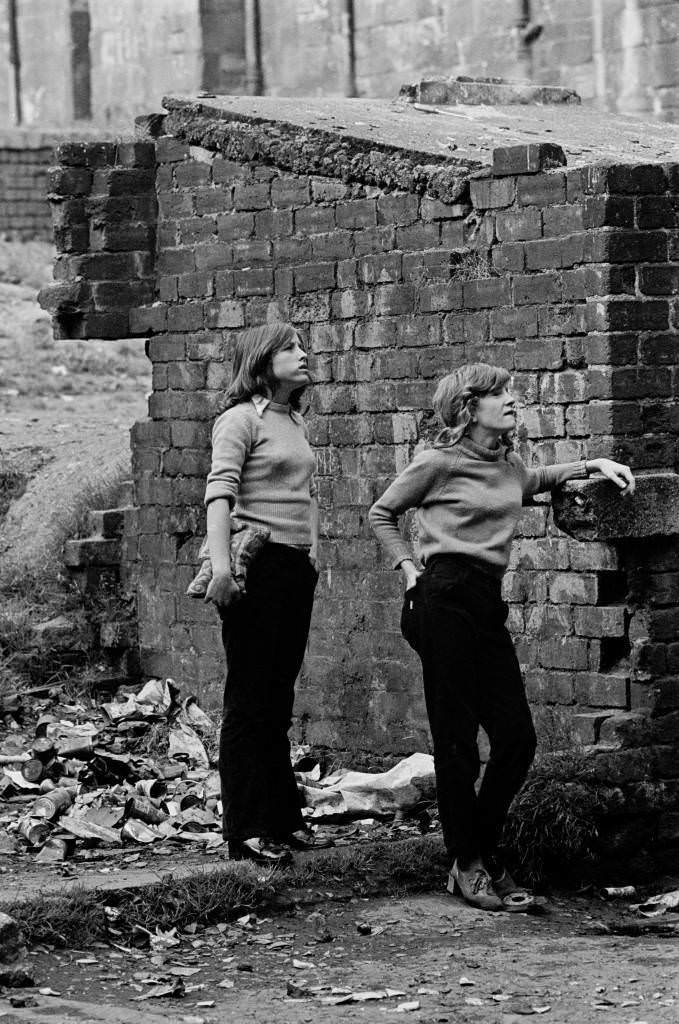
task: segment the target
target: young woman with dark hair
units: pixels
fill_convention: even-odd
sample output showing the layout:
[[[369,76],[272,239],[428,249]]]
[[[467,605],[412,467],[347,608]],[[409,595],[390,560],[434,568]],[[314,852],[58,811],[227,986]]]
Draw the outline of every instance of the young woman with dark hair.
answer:
[[[501,596],[501,586],[523,500],[572,479],[600,472],[627,494],[634,492],[634,478],[629,468],[605,458],[528,468],[511,448],[511,437],[516,425],[516,407],[507,370],[483,364],[467,364],[440,381],[433,405],[444,427],[431,448],[418,454],[370,510],[370,523],[395,568],[400,568],[406,588],[402,620],[402,631],[421,658],[426,705],[433,740],[438,802],[444,840],[452,863],[447,890],[459,889],[469,904],[488,910],[527,909],[532,897],[512,880],[500,853],[501,832],[511,803],[524,781],[535,752],[536,736],[513,643],[505,625],[508,609]],[[425,569],[419,568],[399,531],[397,518],[409,508],[417,508],[418,550]],[[490,739],[490,756],[477,795],[476,788],[480,765],[476,736],[480,724]]]
[[[223,808],[223,831],[231,857],[274,864],[290,857],[290,847],[306,848],[314,845],[313,833],[304,826],[294,774],[291,765],[288,735],[293,706],[295,681],[304,658],[317,579],[318,513],[313,475],[314,459],[299,406],[302,393],[310,382],[306,352],[294,328],[283,323],[247,330],[236,338],[232,382],[226,394],[225,410],[213,425],[212,466],[206,484],[207,530],[213,576],[205,597],[220,610],[227,667],[219,761]],[[270,538],[249,565],[244,597],[232,576],[230,560],[231,513],[243,524],[268,530]]]

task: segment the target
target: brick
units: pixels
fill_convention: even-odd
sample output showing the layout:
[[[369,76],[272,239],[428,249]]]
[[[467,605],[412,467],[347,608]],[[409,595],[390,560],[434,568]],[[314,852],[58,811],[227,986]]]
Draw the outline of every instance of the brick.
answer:
[[[231,258],[234,265],[248,267],[264,264],[270,267],[272,244],[269,240],[261,239],[247,239],[240,241],[236,241],[232,244],[231,251]]]
[[[316,263],[296,267],[293,272],[294,280],[294,287],[296,292],[314,291],[319,289],[332,288],[335,284],[335,268],[334,263]]]
[[[291,323],[313,323],[330,319],[330,294],[319,292],[313,292],[300,296],[296,296],[290,301],[289,312]]]
[[[177,282],[177,287],[178,295],[183,298],[201,297],[211,296],[213,287],[213,278],[211,273],[205,271],[180,275]]]
[[[512,554],[512,567],[522,570],[536,571],[563,568],[568,568],[568,548],[565,541],[539,538],[520,539]],[[554,603],[565,603],[563,600],[559,601],[554,597]]]
[[[132,334],[142,334],[165,331],[167,324],[167,304],[159,302],[130,309],[130,330]]]
[[[92,288],[96,310],[109,310],[144,305],[152,301],[153,295],[153,289],[149,283],[138,281],[116,281],[114,282],[95,282]]]
[[[102,168],[94,171],[91,190],[93,195],[121,196],[152,191],[155,187],[155,172],[151,169],[111,168]]]
[[[623,637],[625,633],[625,606],[580,607],[574,609],[574,622],[575,632],[580,636],[593,638],[614,637]]]
[[[63,142],[57,145],[55,149],[55,156],[57,163],[69,166],[76,166],[92,168],[114,164],[116,153],[116,144],[110,143]]]
[[[591,435],[605,435],[623,433],[639,433],[641,429],[641,412],[637,405],[627,405],[617,401],[594,401],[589,404],[589,426]]]
[[[357,289],[347,289],[334,292],[332,298],[332,315],[342,319],[346,319],[366,315],[373,307],[373,297],[370,291]]]
[[[416,293],[413,285],[380,285],[375,288],[374,308],[377,315],[396,315],[413,312],[415,307]]]
[[[498,339],[509,338],[522,338],[536,336],[538,329],[538,317],[537,310],[533,307],[507,307],[492,310],[490,314],[490,328],[491,336]]]
[[[583,334],[587,328],[587,308],[583,305],[567,305],[552,305],[538,308],[539,332],[543,334],[556,335]]]
[[[156,140],[156,160],[160,163],[169,163],[181,161],[187,159],[189,155],[189,144],[170,136],[162,136]]]
[[[190,216],[194,213],[192,199],[190,193],[159,192],[157,198],[160,216],[167,219],[175,219]]]
[[[573,703],[574,677],[572,673],[551,671],[547,672],[541,669],[530,668],[525,673],[526,692],[529,700],[542,704],[556,704],[569,705]]]
[[[380,318],[382,319],[356,324],[355,341],[356,348],[361,349],[383,348],[393,346],[396,340],[396,322]]]
[[[271,201],[273,206],[277,208],[288,208],[306,205],[310,200],[310,183],[307,177],[294,178],[290,177],[282,177],[274,180],[271,184]]]
[[[581,231],[583,227],[583,212],[582,207],[572,205],[558,205],[546,208],[543,212],[543,235],[548,236],[562,236]]]
[[[401,253],[393,253],[389,254],[382,254],[363,257],[357,261],[357,268],[358,278],[365,284],[388,283],[395,283],[400,282],[402,258]]]
[[[518,213],[514,212],[498,213],[496,217],[496,232],[498,239],[502,242],[506,241],[511,242],[541,238],[542,232],[542,214],[540,210],[528,209]]]
[[[441,225],[437,222],[428,223],[418,222],[412,225],[396,228],[395,237],[395,247],[405,251],[437,248],[440,242],[441,232]],[[358,237],[357,239],[356,251],[358,255]]]
[[[201,303],[197,302],[188,302],[175,307],[168,307],[168,330],[175,332],[188,332],[202,329],[203,325],[203,307]]]
[[[679,264],[668,265],[644,266],[639,268],[639,289],[643,294],[654,295],[674,295],[679,294]]]
[[[268,266],[234,271],[234,285],[236,295],[240,297],[256,295],[269,295],[274,293],[274,278],[273,271]]]
[[[645,364],[659,365],[666,364],[673,365],[679,363],[679,335],[672,333],[642,337],[639,341],[639,357],[641,362]]]
[[[335,219],[335,209],[331,206],[310,206],[297,209],[294,213],[294,232],[302,235],[326,233],[334,230],[336,226]]]
[[[608,708],[615,707],[627,708],[629,697],[629,678],[623,675],[588,672],[579,672],[574,675],[575,685],[575,701],[583,706]]]
[[[541,640],[538,647],[538,657],[539,665],[545,668],[553,668],[565,670],[573,670],[577,672],[588,669],[588,642],[584,639],[574,637],[568,638],[558,639],[554,638]]]
[[[583,341],[583,355],[588,364],[599,364],[622,365],[635,363],[637,359],[637,337],[636,333],[624,334],[590,333]]]
[[[550,601],[557,604],[564,603],[587,605],[595,605],[598,599],[599,591],[599,583],[597,575],[593,573],[568,573],[560,572],[551,574],[548,585]]]
[[[676,214],[672,200],[666,196],[643,196],[636,199],[637,227],[641,230],[660,228],[674,228],[676,224]]]
[[[410,224],[417,220],[419,211],[419,198],[411,193],[392,193],[392,194],[379,197],[377,201],[377,224],[400,226]]]
[[[525,248],[524,243],[505,243],[494,247],[492,251],[492,262],[494,271],[501,275],[520,273],[525,269]]]
[[[216,242],[214,243],[201,243],[196,246],[194,251],[196,268],[200,270],[220,269],[230,266],[232,261],[232,246],[226,243]]]
[[[348,231],[332,231],[332,232],[317,234],[310,236],[311,250],[314,258],[321,261],[335,260],[342,261],[351,258],[353,251],[353,234]]]
[[[420,209],[422,220],[426,222],[436,220],[454,220],[466,217],[470,212],[470,207],[467,205],[446,203],[441,201],[429,198],[425,196],[421,199]]]
[[[611,371],[611,391],[614,398],[628,399],[652,397],[656,398],[669,397],[672,393],[672,383],[670,369],[663,367],[637,368],[614,367]]]
[[[255,222],[255,214],[252,212],[230,212],[217,217],[217,228],[219,240],[224,242],[239,241],[251,237],[254,230]]]
[[[509,281],[498,278],[487,278],[463,283],[463,298],[464,306],[471,309],[490,308],[500,305],[508,305],[510,301],[510,286]]]
[[[485,344],[489,338],[489,315],[486,311],[481,313],[468,313],[460,315],[455,314],[444,317],[444,332],[446,340],[451,343],[463,340],[469,344]]]
[[[470,183],[470,193],[473,206],[477,209],[498,209],[511,206],[514,201],[516,192],[516,184],[515,179],[509,177],[497,179],[489,178],[473,179]]]
[[[216,234],[216,222],[214,218],[206,217],[197,217],[186,220],[179,221],[179,227],[180,243],[186,245],[198,242],[212,240]]]
[[[542,274],[520,275],[513,277],[513,287],[514,301],[516,305],[551,302],[559,302],[562,294],[560,279],[556,273],[544,273]]]
[[[494,148],[492,156],[492,167],[494,175],[533,174],[566,164],[566,157],[561,147],[552,143],[530,143],[528,144]]]
[[[563,366],[563,341],[559,338],[547,338],[535,340],[519,340],[516,346],[514,363],[518,370],[560,370]]]
[[[531,406],[523,410],[521,418],[522,430],[528,438],[540,440],[549,437],[563,437],[565,433],[564,411],[559,407],[539,407]]]
[[[617,196],[587,196],[584,203],[583,224],[585,228],[613,227],[634,228],[634,202],[632,198]]]
[[[573,633],[573,614],[569,605],[553,605],[544,604],[526,610],[525,629],[528,634],[538,635],[542,639],[567,636]]]
[[[234,209],[241,211],[266,209],[272,202],[272,187],[268,182],[238,183],[234,187],[233,199]]]
[[[463,288],[461,283],[457,282],[447,283],[442,282],[420,286],[417,290],[418,310],[424,313],[461,309],[462,305]]]
[[[667,330],[669,326],[669,307],[666,301],[653,301],[625,300],[612,298],[587,303],[587,326],[592,331],[628,331],[632,330],[655,331]]]
[[[308,262],[312,256],[312,247],[309,239],[303,239],[282,237],[273,241],[273,255],[276,263],[281,264],[303,262]]]
[[[553,172],[517,178],[517,199],[520,206],[527,206],[548,207],[566,202],[566,180],[564,172]]]
[[[174,171],[174,176],[177,186],[184,188],[191,188],[204,186],[208,185],[211,179],[211,169],[209,165],[190,160],[177,165]]]
[[[56,167],[50,169],[47,176],[47,194],[69,196],[88,195],[91,189],[93,178],[92,172],[88,169],[83,167]]]
[[[541,378],[540,393],[541,404],[567,404],[574,401],[583,401],[589,397],[589,379],[586,371],[574,370],[566,370],[556,374],[546,374]]]
[[[336,223],[339,228],[358,230],[375,226],[377,222],[377,204],[375,199],[362,199],[337,203],[335,210]]]
[[[592,259],[596,262],[622,263],[629,262],[664,262],[667,258],[667,235],[660,231],[635,231],[613,230],[595,232],[592,237]]]
[[[565,301],[574,300],[582,300],[594,296],[604,296],[622,293],[635,294],[635,279],[634,268],[630,266],[584,266],[571,270],[567,270],[562,274],[563,296]]]
[[[619,193],[628,195],[664,193],[667,184],[662,166],[657,164],[640,165],[636,164],[622,164],[587,168],[588,176],[588,189],[600,192]]]

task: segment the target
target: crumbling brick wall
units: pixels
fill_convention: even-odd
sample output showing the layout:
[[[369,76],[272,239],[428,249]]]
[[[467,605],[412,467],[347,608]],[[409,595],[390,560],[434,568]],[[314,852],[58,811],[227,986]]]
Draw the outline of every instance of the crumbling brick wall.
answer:
[[[132,440],[137,509],[129,519],[124,548],[128,578],[137,586],[142,669],[149,674],[169,675],[218,704],[223,672],[218,623],[213,610],[184,596],[204,529],[203,496],[211,429],[229,375],[231,337],[240,328],[283,318],[295,324],[309,344],[315,377],[308,423],[317,457],[322,520],[322,570],[307,661],[297,695],[295,729],[301,738],[361,757],[393,756],[429,745],[416,660],[396,631],[400,598],[398,575],[388,570],[367,525],[367,507],[435,430],[430,399],[439,376],[464,361],[487,360],[510,368],[522,409],[517,447],[528,463],[610,455],[641,469],[646,504],[627,506],[592,482],[566,490],[556,518],[546,499],[524,511],[506,582],[509,617],[533,706],[545,730],[566,724],[594,753],[592,773],[607,790],[611,808],[645,810],[634,826],[634,839],[658,831],[659,809],[676,806],[679,770],[674,747],[679,706],[676,640],[679,611],[679,524],[673,510],[676,458],[678,235],[674,211],[679,182],[676,165],[566,167],[557,145],[525,145],[495,150],[493,167],[470,175],[435,161],[423,167],[405,153],[384,156],[291,142],[255,122],[216,126],[196,117],[171,116],[167,126],[176,133],[156,143],[158,216],[154,303],[129,310],[131,331],[147,338],[154,373],[148,420],[135,424]],[[677,814],[663,817],[664,839],[677,838]],[[82,268],[82,256],[66,254],[63,263]]]

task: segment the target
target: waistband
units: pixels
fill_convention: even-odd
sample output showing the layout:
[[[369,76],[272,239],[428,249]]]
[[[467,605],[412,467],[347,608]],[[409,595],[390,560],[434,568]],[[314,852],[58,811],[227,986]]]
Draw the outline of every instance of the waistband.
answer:
[[[465,555],[453,553],[439,553],[430,556],[427,560],[424,571],[425,574],[429,574],[435,570],[442,570],[452,574],[457,572],[464,573],[465,577],[487,590],[500,593],[502,584],[502,576],[495,575],[486,565]]]

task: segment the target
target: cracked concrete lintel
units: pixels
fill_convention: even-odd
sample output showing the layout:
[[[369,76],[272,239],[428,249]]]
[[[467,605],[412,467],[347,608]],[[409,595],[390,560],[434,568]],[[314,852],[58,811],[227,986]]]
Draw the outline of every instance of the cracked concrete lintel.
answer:
[[[579,540],[613,541],[679,535],[679,475],[672,472],[649,472],[637,476],[635,494],[628,498],[621,496],[614,484],[600,476],[585,481],[571,482],[553,494],[554,519],[560,529]]]
[[[452,161],[448,158],[352,134],[341,135],[331,126],[323,128],[309,124],[303,128],[285,120],[273,120],[187,100],[164,98],[163,104],[169,112],[163,130],[190,144],[218,151],[227,159],[239,161],[257,161],[299,174],[313,174],[385,188],[423,193],[447,203],[457,203],[466,197],[470,175],[483,167],[480,161]]]

